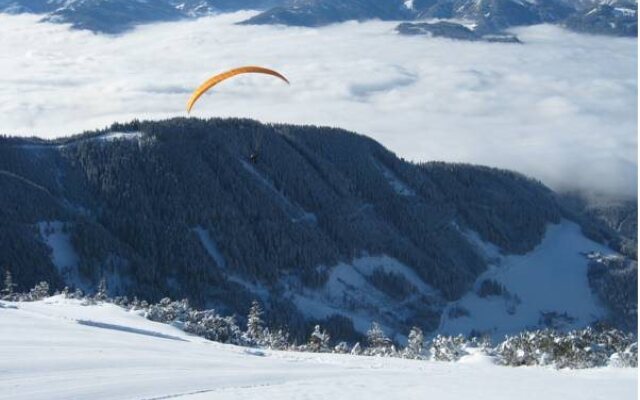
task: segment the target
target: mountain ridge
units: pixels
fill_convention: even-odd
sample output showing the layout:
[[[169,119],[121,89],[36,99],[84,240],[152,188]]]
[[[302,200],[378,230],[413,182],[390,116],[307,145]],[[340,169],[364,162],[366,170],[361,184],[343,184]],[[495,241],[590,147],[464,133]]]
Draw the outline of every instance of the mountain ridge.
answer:
[[[140,24],[194,18],[214,13],[244,10],[257,10],[261,12],[240,24],[279,25],[314,27],[353,20],[362,21],[374,19],[393,21],[411,21],[422,22],[426,19],[464,20],[474,24],[476,35],[502,34],[504,30],[512,27],[546,23],[558,24],[574,31],[615,36],[637,36],[637,2],[632,0],[583,1],[543,0],[537,1],[511,0],[417,0],[409,2],[402,0],[245,0],[241,2],[225,0],[159,0],[152,3],[142,0],[49,0],[45,2],[38,0],[0,0],[0,12],[44,14],[43,21],[71,24],[73,28],[108,34],[121,34]]]
[[[334,325],[335,331],[357,333],[360,321],[376,318],[393,332],[414,324],[433,332],[447,303],[466,294],[492,262],[467,237],[470,231],[507,254],[527,254],[544,238],[547,226],[568,219],[579,223],[590,237],[616,248],[620,235],[597,220],[579,216],[564,205],[551,190],[522,174],[485,167],[440,163],[408,164],[370,138],[334,128],[261,124],[252,120],[175,118],[163,121],[138,121],[55,141],[9,138],[0,138],[0,244],[0,268],[8,268],[22,289],[44,278],[60,289],[64,284],[91,291],[101,278],[107,278],[111,292],[155,300],[165,296],[189,298],[196,305],[214,306],[224,311],[243,313],[253,298],[260,298],[273,318],[297,334],[319,319]],[[253,165],[247,158],[261,142],[259,161]]]

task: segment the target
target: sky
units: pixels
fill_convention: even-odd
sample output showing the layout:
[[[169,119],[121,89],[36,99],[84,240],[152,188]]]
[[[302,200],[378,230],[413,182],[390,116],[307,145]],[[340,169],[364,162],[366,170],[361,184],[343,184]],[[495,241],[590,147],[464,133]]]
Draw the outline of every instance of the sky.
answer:
[[[213,74],[241,65],[261,65],[277,69],[291,80],[291,87],[267,76],[245,76],[222,84],[199,101],[191,115],[198,117],[248,117],[263,121],[336,126],[370,136],[403,158],[413,161],[438,160],[473,163],[511,169],[533,176],[556,190],[581,190],[624,198],[637,196],[637,39],[575,34],[547,24],[515,30],[524,44],[466,42],[422,37],[403,37],[394,32],[395,22],[344,23],[322,28],[305,28],[234,25],[252,15],[248,11],[193,20],[149,25],[116,37],[71,30],[65,25],[38,23],[38,17],[0,15],[0,134],[49,138],[69,135],[134,119],[157,119],[186,115],[185,104],[192,90]]]

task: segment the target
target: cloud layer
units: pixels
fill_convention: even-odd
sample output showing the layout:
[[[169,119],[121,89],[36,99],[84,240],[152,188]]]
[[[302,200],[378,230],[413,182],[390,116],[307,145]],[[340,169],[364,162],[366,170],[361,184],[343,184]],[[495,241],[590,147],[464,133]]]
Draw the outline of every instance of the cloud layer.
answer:
[[[265,65],[280,70],[292,81],[291,88],[267,77],[251,76],[224,83],[213,93],[202,98],[195,108],[194,116],[234,116],[255,118],[263,121],[331,125],[369,135],[401,156],[414,161],[441,160],[478,163],[518,170],[538,178],[556,189],[584,189],[634,197],[637,191],[637,39],[599,37],[570,33],[553,26],[537,26],[516,30],[524,45],[462,42],[396,35],[393,22],[346,23],[319,29],[232,25],[251,14],[236,13],[192,21],[145,26],[123,36],[111,37],[70,30],[62,25],[38,24],[32,16],[0,16],[0,134],[58,137],[135,118],[160,118],[182,115],[191,90],[214,72],[245,64]]]

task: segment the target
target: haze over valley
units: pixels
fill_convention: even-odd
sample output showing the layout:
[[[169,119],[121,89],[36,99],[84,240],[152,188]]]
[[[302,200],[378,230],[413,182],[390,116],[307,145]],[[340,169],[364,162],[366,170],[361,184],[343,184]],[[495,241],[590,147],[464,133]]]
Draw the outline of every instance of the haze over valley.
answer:
[[[5,135],[61,137],[134,119],[155,119],[184,115],[184,105],[194,87],[213,72],[243,64],[261,64],[280,69],[292,82],[291,88],[259,77],[246,77],[217,87],[215,96],[205,96],[194,114],[198,117],[248,117],[262,121],[337,126],[368,135],[406,159],[416,161],[437,160],[476,163],[516,170],[536,178],[558,190],[578,189],[620,198],[635,198],[637,177],[636,96],[637,39],[577,34],[549,24],[514,29],[522,44],[454,41],[450,39],[400,36],[395,30],[396,22],[348,22],[319,28],[235,25],[258,13],[252,11],[209,16],[194,20],[143,25],[120,35],[107,35],[69,29],[68,25],[39,22],[40,16],[0,14],[0,114],[0,132]]]

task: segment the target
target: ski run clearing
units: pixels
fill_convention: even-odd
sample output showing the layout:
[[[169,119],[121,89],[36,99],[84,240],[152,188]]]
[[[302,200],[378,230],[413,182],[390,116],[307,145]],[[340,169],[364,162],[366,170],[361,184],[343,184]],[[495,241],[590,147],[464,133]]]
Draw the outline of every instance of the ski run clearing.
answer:
[[[39,302],[27,303],[0,302],[0,399],[22,400],[57,399],[188,399],[192,400],[207,399],[421,399],[444,400],[454,399],[583,400],[620,400],[637,398],[637,368],[605,368],[586,370],[559,370],[537,367],[505,367],[493,365],[489,359],[476,355],[452,363],[341,355],[267,351],[220,344],[189,335],[174,327],[149,321],[135,312],[130,312],[111,304],[84,306],[78,301],[56,296]]]

